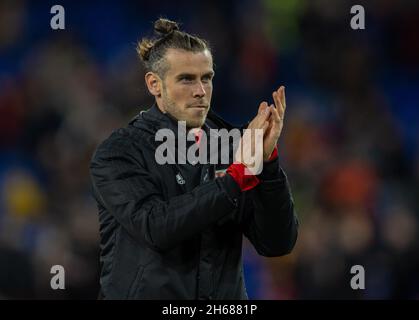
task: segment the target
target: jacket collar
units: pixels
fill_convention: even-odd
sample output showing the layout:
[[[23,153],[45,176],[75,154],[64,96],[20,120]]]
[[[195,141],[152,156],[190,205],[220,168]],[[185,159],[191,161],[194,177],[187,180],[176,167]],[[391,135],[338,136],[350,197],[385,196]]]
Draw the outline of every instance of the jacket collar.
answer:
[[[171,129],[177,136],[178,128],[178,124],[177,120],[167,113],[163,113],[158,107],[156,103],[152,103],[154,104],[147,110],[142,111],[134,118],[129,122],[136,127],[140,128],[153,134],[160,129],[165,128]],[[211,134],[210,129],[218,129],[225,128],[230,131],[234,126],[224,120],[214,112],[210,109],[207,116],[206,120],[202,128],[208,135]]]

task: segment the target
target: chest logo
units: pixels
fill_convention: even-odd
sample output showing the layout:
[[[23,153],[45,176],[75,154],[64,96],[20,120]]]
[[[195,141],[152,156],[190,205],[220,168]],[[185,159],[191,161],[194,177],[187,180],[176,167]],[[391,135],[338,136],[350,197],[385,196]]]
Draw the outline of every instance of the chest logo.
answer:
[[[184,179],[180,173],[177,173],[176,176],[176,180],[179,185],[183,185],[185,184],[185,180]]]

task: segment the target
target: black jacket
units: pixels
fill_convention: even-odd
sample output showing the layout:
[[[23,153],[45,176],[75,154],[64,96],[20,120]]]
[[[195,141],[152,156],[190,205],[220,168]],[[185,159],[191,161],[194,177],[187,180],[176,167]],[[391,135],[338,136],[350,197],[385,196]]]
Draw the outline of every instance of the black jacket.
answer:
[[[155,151],[160,142],[155,142],[155,132],[161,128],[177,129],[177,123],[154,106],[147,111],[140,113],[127,127],[116,130],[97,149],[92,159],[90,169],[94,196],[98,204],[100,228],[100,257],[101,269],[100,282],[102,296],[107,299],[247,299],[242,267],[242,235],[247,236],[259,254],[269,257],[285,255],[291,251],[297,238],[297,222],[292,198],[286,176],[279,164],[278,159],[266,164],[260,176],[261,183],[251,191],[242,192],[229,174],[215,178],[215,171],[221,167],[212,164],[184,165],[169,164],[159,165],[155,159]],[[230,125],[210,111],[204,128],[222,128],[231,129]]]

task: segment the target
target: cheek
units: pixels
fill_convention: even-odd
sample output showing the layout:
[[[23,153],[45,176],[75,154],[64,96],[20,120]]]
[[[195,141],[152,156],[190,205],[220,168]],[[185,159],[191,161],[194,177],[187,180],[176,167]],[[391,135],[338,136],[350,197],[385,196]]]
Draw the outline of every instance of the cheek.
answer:
[[[206,95],[207,93],[208,98],[210,98],[212,94],[213,86],[211,85],[209,85],[205,87]]]
[[[181,102],[185,100],[187,100],[188,96],[190,93],[190,89],[185,86],[175,86],[177,87],[173,87],[169,94],[169,91],[168,93],[170,98],[175,101],[177,102]]]

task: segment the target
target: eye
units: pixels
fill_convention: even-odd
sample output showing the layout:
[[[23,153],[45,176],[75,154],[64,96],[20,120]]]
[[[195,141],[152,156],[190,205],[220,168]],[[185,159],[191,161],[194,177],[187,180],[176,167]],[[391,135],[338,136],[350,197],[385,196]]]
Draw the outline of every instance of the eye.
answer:
[[[178,79],[182,82],[187,83],[189,83],[193,81],[193,78],[189,76],[183,76]]]
[[[207,76],[203,76],[202,79],[203,82],[208,82],[212,81],[212,76],[210,75],[205,75]]]

